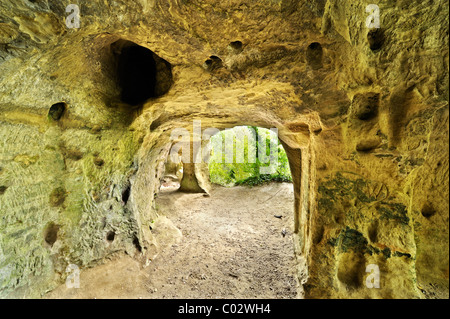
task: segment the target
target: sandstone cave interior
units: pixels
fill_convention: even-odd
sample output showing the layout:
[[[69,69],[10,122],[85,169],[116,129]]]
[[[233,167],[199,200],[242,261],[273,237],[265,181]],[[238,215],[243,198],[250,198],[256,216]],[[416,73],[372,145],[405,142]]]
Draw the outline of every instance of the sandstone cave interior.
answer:
[[[376,4],[362,1],[317,0],[203,1],[147,0],[76,1],[76,5],[54,0],[32,1],[3,0],[0,6],[0,299],[41,298],[169,299],[173,298],[358,299],[449,299],[449,90],[448,1],[382,1]],[[232,151],[228,163],[219,145],[231,136]],[[268,174],[262,159],[277,160]]]

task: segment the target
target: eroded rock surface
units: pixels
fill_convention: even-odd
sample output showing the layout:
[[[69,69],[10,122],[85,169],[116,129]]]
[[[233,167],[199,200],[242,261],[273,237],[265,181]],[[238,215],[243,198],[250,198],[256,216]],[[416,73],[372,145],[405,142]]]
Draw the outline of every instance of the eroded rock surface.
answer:
[[[329,0],[198,1],[152,0],[80,1],[81,24],[79,30],[66,28],[66,4],[60,1],[27,1],[5,0],[0,3],[0,296],[5,297],[38,297],[65,281],[67,266],[92,267],[110,255],[123,250],[143,263],[156,253],[158,239],[148,231],[151,221],[157,218],[154,203],[175,127],[192,130],[194,120],[200,120],[203,128],[213,127],[221,129],[242,125],[276,127],[288,155],[294,180],[296,252],[305,262],[299,276],[308,298],[419,298],[448,297],[449,256],[448,209],[448,21],[449,5],[447,1],[379,1],[381,28],[376,30],[366,28],[366,2]],[[150,83],[152,89],[135,100],[123,95],[125,77]],[[372,264],[379,265],[381,289],[368,289],[365,284],[366,266]],[[136,58],[123,60],[127,45],[140,48]],[[131,86],[133,92],[147,86]],[[118,72],[119,65],[125,65],[125,72]]]

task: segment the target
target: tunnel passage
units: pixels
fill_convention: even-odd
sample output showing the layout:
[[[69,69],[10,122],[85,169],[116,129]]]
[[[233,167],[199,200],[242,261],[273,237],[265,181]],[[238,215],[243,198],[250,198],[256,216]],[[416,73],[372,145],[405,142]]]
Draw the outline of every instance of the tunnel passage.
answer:
[[[215,129],[212,137],[195,142],[191,141],[186,147],[177,147],[174,155],[175,144],[173,144],[165,165],[165,172],[160,184],[163,189],[170,188],[190,193],[207,193],[211,182],[222,186],[243,185],[253,186],[267,182],[292,182],[288,157],[276,132],[259,127],[236,126],[236,127],[222,131]],[[185,159],[187,154],[192,161],[188,162],[180,161],[181,157]],[[179,158],[173,162],[174,156]]]
[[[177,164],[168,159],[165,165],[164,170],[164,174],[160,182],[160,186],[159,191],[162,192],[166,192],[178,190],[180,187],[180,182],[183,176],[183,164],[181,163]]]
[[[159,194],[156,199],[157,215],[167,217],[183,235],[182,240],[175,236],[172,240],[176,243],[174,247],[166,249],[151,265],[155,270],[155,277],[161,272],[170,280],[157,288],[154,294],[175,297],[195,296],[200,298],[223,297],[238,297],[295,298],[299,297],[293,241],[295,202],[293,184],[289,181],[291,177],[287,156],[275,133],[262,128],[242,126],[219,132],[212,136],[209,148],[211,156],[205,171],[197,168],[204,163],[191,163],[196,174],[189,174],[190,178],[205,179],[215,182],[207,195],[203,191],[187,192],[178,189],[179,184],[186,176],[186,164],[170,162],[170,154],[166,163]],[[263,154],[269,155],[274,145],[275,150],[272,155],[279,157],[279,161],[267,163],[262,158]],[[157,222],[151,224],[150,231],[157,236],[160,232]],[[270,174],[259,168],[275,164],[275,170]],[[235,154],[226,161],[217,161],[227,157],[225,146]],[[177,232],[169,231],[164,236],[164,240],[171,236]],[[244,155],[244,161],[239,161],[239,147]],[[261,154],[247,155],[261,150]],[[262,135],[261,139],[256,138],[258,133]],[[206,143],[202,143],[202,150],[206,147]],[[227,145],[232,140],[233,146]],[[182,263],[183,269],[178,268]]]
[[[161,96],[168,92],[173,82],[172,75],[172,68],[170,63],[161,58],[150,50],[130,41],[123,40],[119,40],[111,44],[111,50],[115,55],[117,68],[116,70],[117,84],[120,90],[120,97],[121,101],[130,105],[135,106],[139,105],[151,98],[156,98]]]

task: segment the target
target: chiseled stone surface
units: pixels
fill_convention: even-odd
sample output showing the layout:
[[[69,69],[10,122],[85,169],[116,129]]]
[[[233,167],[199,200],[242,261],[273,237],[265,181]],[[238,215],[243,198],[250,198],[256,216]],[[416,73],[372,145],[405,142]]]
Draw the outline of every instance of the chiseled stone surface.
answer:
[[[116,252],[125,251],[144,263],[161,248],[148,226],[156,216],[153,200],[163,174],[173,128],[192,128],[193,120],[201,120],[202,128],[215,127],[220,129],[242,125],[276,127],[288,154],[294,179],[299,275],[308,298],[448,298],[449,267],[448,158],[448,1],[379,1],[381,29],[376,31],[366,28],[368,2],[331,0],[296,1],[292,0],[229,1],[197,0],[102,0],[80,1],[81,28],[66,28],[66,1],[1,0],[0,7],[0,297],[38,297],[65,281],[68,264],[90,268]],[[157,73],[154,94],[142,107],[122,103],[116,62],[128,40],[153,51]],[[381,289],[367,289],[365,282],[368,264],[379,265]]]

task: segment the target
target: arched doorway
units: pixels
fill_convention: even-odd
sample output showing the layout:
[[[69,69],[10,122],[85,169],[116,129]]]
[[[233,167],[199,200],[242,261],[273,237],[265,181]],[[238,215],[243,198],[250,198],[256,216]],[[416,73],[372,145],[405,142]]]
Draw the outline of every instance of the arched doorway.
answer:
[[[294,250],[295,233],[295,204],[294,189],[287,156],[277,134],[264,128],[241,126],[217,132],[203,147],[212,152],[205,174],[204,163],[191,163],[193,174],[186,177],[202,180],[207,179],[211,184],[207,191],[202,189],[196,192],[191,189],[186,192],[179,188],[181,171],[185,163],[172,163],[169,153],[159,192],[155,201],[158,215],[168,218],[181,233],[172,232],[171,244],[151,263],[151,280],[157,286],[154,295],[163,298],[296,298],[302,297],[297,271],[298,264]],[[231,155],[226,153],[227,141],[231,141]],[[159,237],[159,231],[152,227],[152,231]],[[198,183],[195,179],[188,184]],[[204,167],[199,170],[196,165]]]

